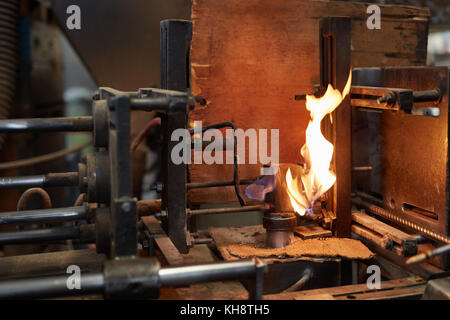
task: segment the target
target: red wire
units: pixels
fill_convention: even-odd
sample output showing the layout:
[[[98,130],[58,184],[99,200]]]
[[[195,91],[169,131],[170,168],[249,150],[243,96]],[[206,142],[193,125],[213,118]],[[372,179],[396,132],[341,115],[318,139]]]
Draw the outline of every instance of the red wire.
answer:
[[[137,147],[145,138],[152,128],[156,127],[161,125],[161,118],[157,117],[159,118],[154,118],[147,123],[147,124],[140,132],[133,141],[131,145],[131,152],[134,152]]]

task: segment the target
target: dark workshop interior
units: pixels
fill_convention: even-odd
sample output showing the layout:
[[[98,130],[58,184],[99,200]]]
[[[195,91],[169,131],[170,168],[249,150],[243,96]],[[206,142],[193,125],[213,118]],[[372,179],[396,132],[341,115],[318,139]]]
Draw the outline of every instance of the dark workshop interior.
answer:
[[[101,300],[105,299],[224,300],[450,300],[450,167],[449,163],[450,3],[446,0],[374,0],[370,3],[359,1],[290,0],[0,0],[0,299],[46,299]]]

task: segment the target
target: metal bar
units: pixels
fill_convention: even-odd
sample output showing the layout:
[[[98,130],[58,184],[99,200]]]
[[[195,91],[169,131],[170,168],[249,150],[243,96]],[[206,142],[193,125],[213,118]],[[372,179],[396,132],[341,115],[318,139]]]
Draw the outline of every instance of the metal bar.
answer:
[[[69,250],[53,252],[49,252],[0,257],[0,279],[4,280],[13,278],[24,277],[36,277],[46,275],[56,275],[66,273],[68,265],[78,265],[82,273],[103,271],[103,262],[106,258],[105,255],[97,253],[95,249],[80,249],[78,250]]]
[[[42,242],[64,240],[70,240],[79,239],[81,235],[80,229],[76,227],[56,227],[54,228],[42,229],[24,230],[18,231],[0,232],[0,245],[11,244],[20,244],[27,243]]]
[[[177,267],[169,267],[160,269],[158,273],[160,281],[162,286],[181,286],[191,284],[207,282],[248,279],[256,276],[257,266],[255,260],[249,260],[243,261],[217,263]]]
[[[187,165],[183,163],[181,164],[176,164],[172,162],[171,151],[178,143],[178,141],[172,141],[171,136],[174,130],[187,127],[187,120],[186,113],[179,113],[175,114],[162,114],[162,120],[163,142],[162,159],[163,166],[162,171],[164,188],[162,196],[163,207],[167,212],[167,218],[163,219],[163,227],[180,253],[188,253],[189,249],[192,245],[186,220],[187,194],[186,184],[187,180]],[[192,22],[185,20],[164,20],[160,22],[160,32],[161,82],[161,88],[164,89],[186,92],[189,86],[189,42],[192,38]]]
[[[433,90],[417,91],[413,92],[413,101],[418,103],[423,102],[434,102],[438,103],[442,98],[442,93],[440,89],[437,89]]]
[[[136,200],[132,198],[130,151],[130,120],[131,114],[129,97],[125,96],[118,96],[113,99],[114,111],[110,117],[110,121],[114,124],[114,128],[109,131],[109,148],[110,170],[111,198],[111,258],[135,256],[137,252],[136,208]]]
[[[384,103],[380,103],[376,100],[371,99],[367,99],[353,98],[352,96],[351,101],[351,106],[354,107],[368,108],[372,109],[381,110],[385,110],[398,111],[399,109],[398,105],[391,105]]]
[[[393,90],[398,90],[400,89],[388,88],[384,87],[366,86],[362,86],[352,85],[351,88],[351,95],[368,95],[372,96],[379,97],[392,93]]]
[[[187,186],[188,189],[204,188],[217,187],[230,186],[234,186],[235,182],[233,181],[217,181],[213,182],[208,182],[192,183],[188,183]],[[248,185],[253,183],[256,179],[257,178],[253,179],[241,180],[239,182],[240,185]]]
[[[388,249],[392,248],[393,244],[392,239],[385,235],[383,236],[379,236],[368,230],[357,225],[352,225],[352,232],[353,232],[359,236],[368,240],[369,240],[382,247]]]
[[[135,99],[131,99],[130,104],[131,109],[134,110],[150,111],[169,112],[170,102],[169,98],[165,97],[160,97],[162,98],[157,98]]]
[[[356,167],[352,167],[352,171],[354,172],[359,171],[371,171],[373,169],[372,166],[360,166]]]
[[[93,131],[93,120],[92,116],[84,116],[80,117],[69,117],[47,118],[18,119],[0,120],[0,133],[11,133],[34,132],[74,132]]]
[[[415,237],[404,232],[398,229],[384,223],[364,213],[358,212],[353,212],[352,217],[353,221],[383,236],[386,236],[390,238],[399,245],[404,245],[406,241],[411,245],[417,246],[417,241]]]
[[[127,261],[137,264],[137,272],[128,274],[126,279],[121,278],[123,272],[113,273],[116,270],[120,271],[120,265],[109,267],[109,281],[114,281],[119,286],[124,288],[126,294],[130,284],[147,281],[148,290],[153,285],[153,290],[159,290],[159,286],[183,286],[197,283],[234,280],[239,280],[256,278],[258,274],[262,275],[262,273],[267,271],[267,264],[263,261],[258,259],[196,265],[176,267],[169,267],[159,269],[155,268],[154,272],[144,265],[138,265],[144,261],[138,259]],[[68,282],[70,274],[54,276],[7,280],[0,282],[0,299],[39,298],[43,298],[84,294],[91,293],[110,293],[105,278],[105,274],[98,273],[82,273],[80,280],[80,289],[74,290],[68,289]],[[262,291],[262,277],[257,279],[260,289],[256,297],[261,299]],[[112,290],[117,290],[116,286]]]
[[[333,137],[332,143],[335,147],[335,152],[333,156],[333,162],[337,178],[336,182],[332,190],[331,204],[336,217],[336,236],[341,237],[349,237],[351,233],[351,131],[351,114],[350,95],[348,95],[333,113],[333,123],[327,134]],[[328,84],[332,84],[334,88],[342,92],[347,82],[351,66],[351,19],[348,17],[328,17],[320,20],[320,33],[319,38],[320,42],[321,62],[321,87],[326,88]]]
[[[68,287],[68,279],[72,274],[22,279],[15,279],[3,281],[0,281],[0,299],[17,299],[44,298],[75,295],[102,292],[104,287],[104,277],[102,273],[82,273],[80,279],[80,289],[74,289],[70,290]]]
[[[0,177],[0,189],[20,188],[41,187],[48,187],[59,186],[63,187],[68,186],[77,186],[79,182],[79,176],[78,172],[68,172],[66,173],[51,173],[43,175],[24,176],[14,177]]]
[[[242,212],[247,212],[263,210],[265,209],[265,205],[253,205],[249,206],[238,207],[220,208],[199,209],[195,210],[187,210],[188,215],[191,216],[195,216],[213,214],[237,213]]]
[[[211,238],[196,238],[198,239],[194,239],[194,244],[197,245],[205,244],[209,244],[213,242],[213,239]]]
[[[36,223],[53,222],[70,221],[77,220],[86,219],[87,215],[87,208],[84,206],[75,206],[77,207],[57,208],[50,209],[28,210],[23,211],[1,212],[0,215],[0,225],[11,224]]]

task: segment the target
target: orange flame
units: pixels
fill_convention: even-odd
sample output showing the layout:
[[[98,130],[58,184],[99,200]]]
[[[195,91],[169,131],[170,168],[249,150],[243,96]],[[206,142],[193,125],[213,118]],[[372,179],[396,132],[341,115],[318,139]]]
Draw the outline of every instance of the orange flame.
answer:
[[[301,181],[297,178],[293,178],[289,168],[286,174],[286,180],[289,198],[294,209],[299,215],[304,215],[306,211],[310,209],[318,198],[332,187],[336,180],[336,176],[330,169],[330,165],[332,158],[334,147],[323,135],[321,131],[321,122],[324,117],[335,110],[349,93],[351,85],[351,70],[345,87],[342,93],[335,89],[329,84],[325,93],[322,97],[318,98],[312,95],[306,95],[306,107],[310,114],[311,118],[306,131],[306,142],[301,149],[301,154],[305,160],[305,171],[300,177]]]

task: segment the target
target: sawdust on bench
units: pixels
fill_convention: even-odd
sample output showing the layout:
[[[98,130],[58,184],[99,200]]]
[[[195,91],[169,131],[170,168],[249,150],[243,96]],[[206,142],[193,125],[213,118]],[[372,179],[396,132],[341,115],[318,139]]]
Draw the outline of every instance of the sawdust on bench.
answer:
[[[295,241],[291,244],[283,248],[265,248],[265,230],[261,225],[236,228],[210,228],[211,235],[215,242],[217,248],[225,260],[233,260],[257,257],[278,261],[307,260],[320,260],[324,261],[342,259],[359,259],[363,260],[372,258],[374,255],[369,249],[358,240],[345,238],[320,238],[303,240],[299,237],[295,237]]]

